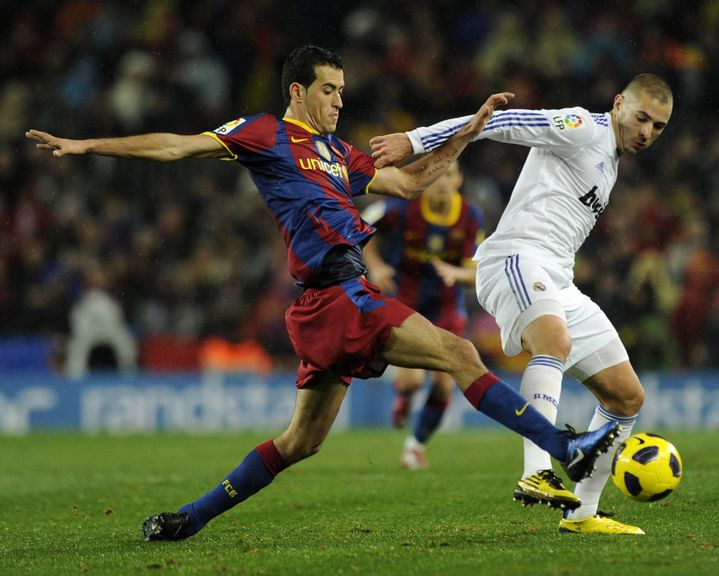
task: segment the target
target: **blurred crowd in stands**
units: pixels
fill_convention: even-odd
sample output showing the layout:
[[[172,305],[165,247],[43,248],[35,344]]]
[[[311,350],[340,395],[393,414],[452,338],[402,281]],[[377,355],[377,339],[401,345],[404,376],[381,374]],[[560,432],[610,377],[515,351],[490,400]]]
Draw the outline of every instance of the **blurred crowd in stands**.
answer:
[[[345,60],[346,91],[337,135],[367,150],[369,137],[473,112],[493,90],[511,90],[517,94],[513,107],[555,108],[580,105],[594,112],[608,111],[613,97],[634,74],[647,71],[662,74],[675,89],[675,115],[655,147],[639,157],[623,159],[610,205],[577,258],[576,283],[600,304],[617,326],[638,369],[654,370],[719,367],[719,68],[719,1],[626,0],[597,3],[553,0],[485,1],[423,0],[344,2],[264,0],[56,0],[1,3],[3,35],[0,58],[0,338],[37,337],[53,339],[58,360],[68,368],[81,328],[117,320],[139,348],[125,341],[130,366],[165,368],[203,363],[202,358],[233,358],[219,343],[250,343],[251,357],[262,365],[295,365],[284,327],[284,309],[297,292],[287,272],[282,241],[244,169],[232,162],[197,161],[163,164],[98,157],[54,158],[25,140],[24,131],[32,127],[66,137],[113,136],[157,131],[199,133],[238,117],[264,111],[283,114],[279,77],[283,57],[295,46],[311,42],[338,50]],[[470,147],[461,159],[465,175],[464,193],[484,209],[491,232],[507,200],[527,150],[483,141]],[[471,336],[493,366],[510,366],[499,350],[493,323],[475,306]]]

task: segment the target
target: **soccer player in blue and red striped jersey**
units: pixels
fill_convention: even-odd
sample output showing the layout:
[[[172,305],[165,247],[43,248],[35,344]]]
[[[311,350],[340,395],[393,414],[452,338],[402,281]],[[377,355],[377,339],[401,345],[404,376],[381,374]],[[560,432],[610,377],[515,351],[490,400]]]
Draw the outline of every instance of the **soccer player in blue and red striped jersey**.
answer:
[[[227,159],[241,162],[250,172],[287,245],[289,270],[304,291],[286,312],[286,325],[299,360],[295,408],[288,427],[276,437],[257,446],[212,490],[176,511],[150,515],[143,523],[145,540],[178,540],[194,535],[214,518],[266,487],[283,469],[317,453],[330,430],[353,377],[365,378],[380,375],[388,364],[443,371],[451,375],[471,404],[477,409],[536,443],[560,461],[571,478],[578,479],[591,474],[594,460],[612,444],[617,424],[610,424],[590,434],[558,430],[520,395],[488,371],[471,343],[437,327],[398,300],[382,295],[378,288],[366,280],[361,248],[375,230],[361,219],[351,197],[369,192],[413,199],[440,176],[488,123],[496,106],[508,103],[512,93],[493,94],[465,126],[437,149],[405,167],[375,169],[371,158],[334,135],[343,101],[344,77],[340,55],[315,46],[302,46],[287,56],[282,74],[282,89],[288,107],[283,118],[264,114],[236,119],[211,132],[193,135],[157,133],[126,137],[77,140],[59,138],[39,130],[29,130],[25,135],[56,157],[75,154],[95,154],[170,162],[185,158]]]
[[[411,201],[396,199],[372,203],[362,214],[363,218],[378,228],[378,233],[365,247],[365,260],[372,280],[386,293],[391,294],[423,315],[437,326],[460,336],[464,334],[467,321],[464,287],[475,283],[475,265],[471,258],[484,236],[483,213],[460,195],[463,175],[456,160],[419,198]],[[429,467],[425,451],[426,445],[441,423],[450,402],[454,383],[447,373],[432,371],[431,387],[424,404],[416,416],[412,432],[406,439],[400,458],[401,466],[411,471]],[[392,411],[392,424],[400,429],[407,421],[413,396],[421,388],[425,378],[425,370],[397,367],[394,372],[394,386],[397,394]]]

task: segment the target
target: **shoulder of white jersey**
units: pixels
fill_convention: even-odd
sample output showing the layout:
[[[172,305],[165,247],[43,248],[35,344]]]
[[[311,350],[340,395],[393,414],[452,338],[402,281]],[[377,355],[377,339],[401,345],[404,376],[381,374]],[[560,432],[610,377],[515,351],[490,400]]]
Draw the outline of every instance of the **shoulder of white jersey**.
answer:
[[[601,115],[593,114],[584,108],[579,106],[558,109],[546,110],[542,111],[555,129],[561,132],[568,145],[574,146],[584,144],[592,140],[597,134],[597,129],[600,125],[596,117]]]

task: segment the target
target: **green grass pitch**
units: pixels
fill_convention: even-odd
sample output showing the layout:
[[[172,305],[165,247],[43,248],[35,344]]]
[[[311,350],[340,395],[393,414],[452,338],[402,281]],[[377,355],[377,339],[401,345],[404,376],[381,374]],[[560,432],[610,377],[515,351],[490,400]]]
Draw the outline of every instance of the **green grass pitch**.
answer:
[[[398,468],[398,452],[405,434],[391,430],[356,431],[331,434],[320,454],[282,473],[269,488],[217,519],[196,537],[183,542],[143,542],[139,524],[148,513],[174,509],[210,489],[268,434],[119,436],[85,436],[73,434],[38,434],[25,437],[0,437],[0,575],[117,574],[386,575],[604,575],[719,574],[719,432],[664,432],[678,447],[685,465],[683,484],[668,499],[649,505],[627,501],[611,484],[606,489],[601,508],[645,528],[646,537],[579,536],[557,533],[559,513],[544,507],[523,508],[510,498],[521,467],[521,439],[498,430],[480,429],[460,433],[438,433],[430,447],[431,470],[411,473]]]

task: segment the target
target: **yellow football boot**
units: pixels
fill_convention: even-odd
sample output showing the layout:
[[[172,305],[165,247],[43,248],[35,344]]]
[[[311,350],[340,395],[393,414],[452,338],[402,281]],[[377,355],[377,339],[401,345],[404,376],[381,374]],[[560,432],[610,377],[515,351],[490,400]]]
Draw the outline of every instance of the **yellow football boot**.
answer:
[[[580,506],[581,502],[579,498],[570,491],[565,488],[561,479],[550,468],[520,479],[513,493],[514,500],[519,501],[525,506],[530,506],[534,504],[545,504],[553,508],[565,510],[573,510]]]
[[[611,514],[608,514],[598,511],[597,514],[591,517],[579,520],[560,519],[559,532],[585,534],[604,534],[627,535],[642,535],[646,533],[639,527],[619,522],[610,518]]]

